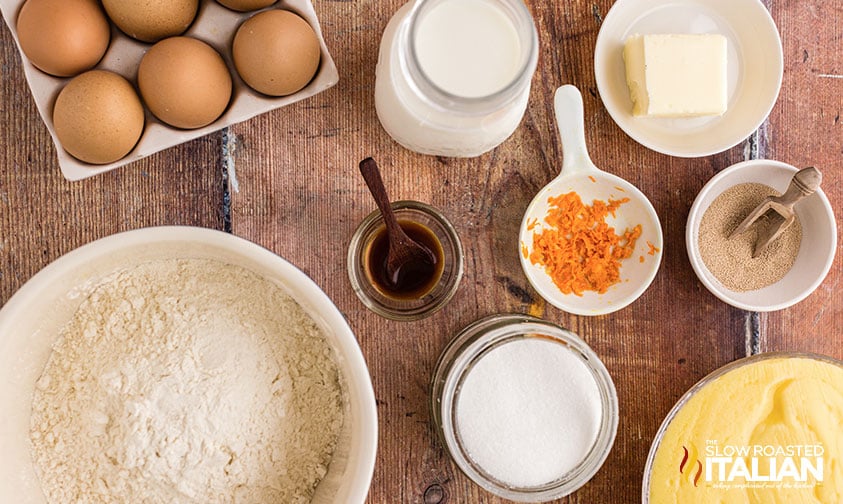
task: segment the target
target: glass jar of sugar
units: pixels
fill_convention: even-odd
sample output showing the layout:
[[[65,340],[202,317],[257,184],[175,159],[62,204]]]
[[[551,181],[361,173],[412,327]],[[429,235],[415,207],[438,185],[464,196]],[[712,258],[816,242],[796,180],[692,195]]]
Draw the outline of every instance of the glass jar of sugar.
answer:
[[[494,148],[510,136],[521,121],[528,101],[531,81],[538,60],[538,36],[532,17],[521,0],[414,0],[399,9],[387,25],[381,42],[376,73],[375,104],[381,125],[398,143],[411,150],[426,154],[462,157],[477,156]]]
[[[432,418],[441,441],[460,470],[486,490],[504,498],[521,502],[542,502],[568,495],[586,483],[601,467],[613,445],[619,419],[617,396],[613,381],[599,358],[579,337],[555,324],[525,315],[503,314],[482,319],[462,330],[446,347],[435,368],[431,396]]]

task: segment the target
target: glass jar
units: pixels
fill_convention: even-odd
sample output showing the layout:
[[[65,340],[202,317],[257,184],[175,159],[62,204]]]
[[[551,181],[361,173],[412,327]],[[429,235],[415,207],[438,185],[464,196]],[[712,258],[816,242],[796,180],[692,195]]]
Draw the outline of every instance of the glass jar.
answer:
[[[713,371],[693,385],[675,404],[668,413],[659,428],[650,447],[644,471],[641,500],[642,504],[652,504],[650,498],[654,467],[659,450],[675,419],[686,406],[691,402],[703,391],[728,375],[762,363],[769,360],[777,360],[800,359],[843,368],[843,361],[824,355],[802,352],[765,352],[733,361]],[[754,418],[752,408],[728,394],[724,394],[722,405],[710,405],[708,410],[703,410],[708,417],[715,414],[731,418],[744,418],[748,420]],[[755,490],[764,490],[764,483],[772,485],[776,483],[773,479],[759,485]],[[779,383],[791,381],[781,376],[775,376],[774,381]],[[758,465],[764,466],[764,459],[755,459],[756,466],[754,470],[758,471]],[[795,418],[802,415],[796,408],[789,413]],[[760,375],[753,372],[751,381],[759,382]],[[778,434],[783,445],[787,444],[787,437]],[[679,457],[676,462],[676,472],[681,473]],[[763,497],[757,496],[755,502],[766,502]],[[832,409],[826,409],[825,416],[833,415]],[[694,487],[694,491],[703,490],[704,480],[698,489]],[[739,485],[742,480],[739,476],[734,484]],[[774,383],[769,383],[769,389],[774,389]],[[691,442],[694,440],[683,438],[683,442]],[[751,385],[743,381],[742,386]],[[725,437],[727,433],[717,432]],[[703,466],[700,460],[700,471]],[[737,410],[737,414],[729,409]],[[815,425],[816,430],[821,426]],[[804,442],[798,439],[797,443]],[[766,470],[770,470],[769,465]]]
[[[348,249],[347,264],[348,274],[354,291],[361,301],[373,312],[390,319],[408,321],[420,319],[432,314],[444,306],[455,294],[463,274],[464,255],[461,243],[455,229],[440,211],[429,205],[419,202],[406,200],[393,202],[391,206],[399,223],[406,221],[417,223],[428,229],[434,235],[441,245],[442,257],[442,272],[437,282],[422,296],[416,299],[397,298],[386,294],[377,287],[371,275],[368,260],[375,238],[385,230],[385,225],[380,211],[376,210],[369,214],[360,224],[353,235]]]
[[[542,502],[556,499],[571,493],[591,479],[606,459],[614,442],[619,418],[617,394],[612,380],[605,367],[597,356],[579,337],[557,325],[528,315],[500,314],[482,319],[466,327],[448,344],[437,362],[432,380],[431,415],[436,432],[452,459],[463,473],[486,490],[504,498],[521,502]],[[527,338],[539,338],[543,341],[557,343],[570,352],[584,367],[593,380],[599,395],[599,419],[595,440],[588,451],[573,469],[544,484],[530,487],[518,487],[497,479],[472,459],[461,438],[457,407],[467,377],[482,359],[501,346]]]
[[[459,10],[454,11],[453,4],[470,0],[416,0],[409,2],[399,9],[387,25],[381,42],[376,72],[375,103],[380,122],[389,135],[405,148],[425,154],[459,157],[477,156],[494,148],[510,136],[521,121],[528,101],[532,76],[536,68],[538,56],[538,36],[532,17],[521,0],[471,0],[473,7],[465,2]],[[489,72],[488,77],[482,72],[472,72],[464,82],[447,82],[450,77],[459,81],[459,69],[466,66],[448,58],[462,48],[487,48],[466,36],[448,47],[439,47],[439,53],[432,54],[429,46],[432,40],[449,40],[438,35],[454,33],[454,20],[466,28],[474,27],[478,17],[472,14],[487,13],[484,19],[496,21],[505,34],[496,34],[488,39],[511,50],[511,67],[507,73]],[[498,63],[499,59],[489,58],[487,67]],[[453,10],[448,12],[434,12],[443,8]],[[508,36],[512,43],[506,43],[504,35]],[[479,58],[469,60],[486,61]]]

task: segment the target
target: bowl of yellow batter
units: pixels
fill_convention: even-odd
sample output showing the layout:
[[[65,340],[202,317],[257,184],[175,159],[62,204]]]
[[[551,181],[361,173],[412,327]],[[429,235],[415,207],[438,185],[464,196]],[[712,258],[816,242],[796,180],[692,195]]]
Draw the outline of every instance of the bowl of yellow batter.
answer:
[[[843,362],[826,356],[800,353],[766,353],[735,361],[715,371],[696,384],[676,403],[663,422],[651,446],[643,478],[642,503],[665,504],[804,504],[843,503]]]

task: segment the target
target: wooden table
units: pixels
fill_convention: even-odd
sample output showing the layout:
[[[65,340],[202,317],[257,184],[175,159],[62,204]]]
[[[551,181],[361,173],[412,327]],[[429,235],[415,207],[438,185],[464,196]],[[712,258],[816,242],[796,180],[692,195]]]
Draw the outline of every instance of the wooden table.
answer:
[[[179,224],[222,229],[258,243],[291,261],[314,279],[346,314],[368,360],[378,405],[380,445],[369,501],[373,503],[501,503],[458,472],[434,437],[428,414],[428,384],[436,357],[456,331],[479,317],[498,312],[528,312],[555,321],[580,334],[604,360],[618,387],[621,415],[618,436],[608,461],[592,481],[562,502],[625,503],[637,501],[646,454],[659,424],[674,402],[696,381],[719,366],[746,355],[775,350],[813,351],[843,358],[843,272],[840,246],[831,272],[816,292],[795,307],[773,313],[750,313],[731,308],[711,295],[694,276],[684,249],[685,222],[693,198],[708,179],[727,166],[746,159],[773,158],[798,166],[817,165],[825,175],[823,186],[838,216],[843,216],[843,0],[766,1],[781,32],[785,59],[784,81],[777,104],[760,130],[745,142],[721,154],[698,159],[677,159],[650,151],[630,139],[612,122],[597,94],[591,56],[601,21],[612,0],[528,1],[540,31],[541,53],[526,116],[518,131],[497,150],[471,160],[421,156],[398,147],[380,127],[374,110],[373,87],[377,49],[383,28],[403,0],[315,1],[315,7],[342,78],[337,86],[315,97],[85,181],[70,184],[61,177],[52,143],[29,94],[9,30],[0,30],[0,302],[5,302],[28,278],[60,255],[102,236],[145,226]],[[557,173],[562,155],[552,117],[551,98],[557,85],[575,83],[584,93],[588,141],[595,164],[636,184],[652,201],[662,221],[665,236],[664,261],[655,282],[636,303],[613,314],[599,317],[576,317],[545,305],[528,284],[517,260],[516,235],[521,216],[533,194]],[[367,311],[351,290],[345,268],[346,247],[355,226],[374,206],[357,171],[357,161],[371,155],[380,160],[391,195],[433,203],[452,219],[466,248],[466,272],[457,295],[445,309],[425,320],[411,323],[390,322]]]

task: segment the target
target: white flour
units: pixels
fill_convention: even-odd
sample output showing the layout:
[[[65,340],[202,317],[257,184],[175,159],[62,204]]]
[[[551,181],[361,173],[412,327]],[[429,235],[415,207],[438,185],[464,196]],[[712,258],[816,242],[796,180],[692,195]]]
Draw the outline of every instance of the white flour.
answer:
[[[326,473],[343,419],[340,378],[328,344],[311,319],[278,287],[242,268],[206,260],[153,261],[115,275],[96,288],[63,330],[34,393],[30,439],[35,463],[48,503],[309,503],[314,487]]]

